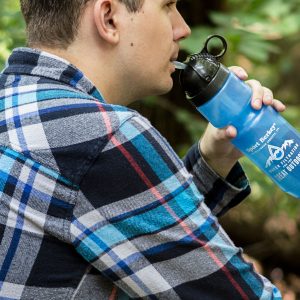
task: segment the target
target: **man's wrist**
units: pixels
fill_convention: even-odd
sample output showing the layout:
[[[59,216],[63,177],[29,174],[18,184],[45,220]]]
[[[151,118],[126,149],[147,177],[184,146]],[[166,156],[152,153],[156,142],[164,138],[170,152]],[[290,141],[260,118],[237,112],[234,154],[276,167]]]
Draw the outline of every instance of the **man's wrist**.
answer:
[[[212,157],[203,151],[202,152],[201,145],[201,139],[198,144],[198,150],[200,154],[208,166],[215,172],[220,176],[225,179],[232,169],[237,162],[237,160],[230,159],[222,157]]]

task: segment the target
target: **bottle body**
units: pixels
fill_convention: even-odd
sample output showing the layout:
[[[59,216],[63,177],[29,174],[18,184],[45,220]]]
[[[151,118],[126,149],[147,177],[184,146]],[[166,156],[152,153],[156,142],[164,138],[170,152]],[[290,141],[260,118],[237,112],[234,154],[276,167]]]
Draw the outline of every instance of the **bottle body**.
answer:
[[[257,114],[255,119],[250,119],[249,122],[245,122],[243,130],[239,125],[237,137],[231,142],[240,150],[266,174],[284,191],[295,197],[300,199],[300,134],[282,117],[272,107],[264,106]]]
[[[253,162],[278,185],[281,189],[295,197],[300,199],[300,134],[277,112],[271,106],[265,106],[260,110],[254,110],[251,106],[251,102],[252,92],[249,86],[236,77],[232,72],[217,94],[204,104],[197,107],[197,110],[210,122],[217,128],[221,128],[231,124],[237,128],[238,136],[231,142]]]

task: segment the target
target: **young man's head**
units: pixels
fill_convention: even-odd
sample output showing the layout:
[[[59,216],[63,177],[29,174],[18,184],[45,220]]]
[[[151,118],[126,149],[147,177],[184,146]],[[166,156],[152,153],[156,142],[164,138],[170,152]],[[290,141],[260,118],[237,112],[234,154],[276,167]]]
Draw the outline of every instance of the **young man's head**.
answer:
[[[190,30],[177,9],[177,0],[21,0],[22,10],[26,20],[29,42],[29,46],[39,48],[62,57],[77,66],[101,91],[106,101],[125,105],[146,96],[166,93],[172,88],[173,82],[171,75],[175,70],[172,61],[177,58],[179,49],[179,41],[190,34]]]
[[[41,45],[54,47],[65,48],[75,39],[78,29],[81,15],[87,3],[95,0],[20,0],[21,8],[26,24],[27,28],[28,43],[30,46]],[[129,12],[137,12],[142,6],[144,0],[117,0],[125,5]]]

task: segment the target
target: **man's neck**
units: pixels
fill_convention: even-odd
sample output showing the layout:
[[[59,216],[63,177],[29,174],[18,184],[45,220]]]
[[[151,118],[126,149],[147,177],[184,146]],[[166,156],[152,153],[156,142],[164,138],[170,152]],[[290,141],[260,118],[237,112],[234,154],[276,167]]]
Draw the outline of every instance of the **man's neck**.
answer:
[[[73,65],[81,71],[96,87],[100,91],[104,98],[106,102],[113,104],[127,105],[129,101],[126,103],[126,96],[121,85],[122,81],[117,78],[115,70],[116,70],[112,63],[114,59],[105,57],[105,53],[97,54],[92,51],[88,51],[83,47],[77,47],[76,45],[72,45],[66,49],[45,47],[43,46],[35,47],[38,49],[49,53],[57,56],[67,61]]]

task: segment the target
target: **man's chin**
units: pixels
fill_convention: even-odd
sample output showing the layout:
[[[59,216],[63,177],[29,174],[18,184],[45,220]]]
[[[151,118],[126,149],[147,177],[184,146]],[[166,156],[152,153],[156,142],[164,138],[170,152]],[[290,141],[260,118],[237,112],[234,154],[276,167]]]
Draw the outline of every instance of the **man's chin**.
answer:
[[[155,94],[156,96],[157,94],[157,96],[166,94],[172,90],[173,86],[173,80],[172,78],[169,82],[164,85],[163,84],[160,88],[160,90],[158,90]]]
[[[172,90],[173,86],[173,80],[171,77],[170,80],[168,82],[164,82],[164,84],[160,83],[160,85],[157,85],[151,89],[144,89],[140,92],[142,92],[134,101],[141,99],[142,99],[153,96],[160,96],[164,95],[168,93]]]

